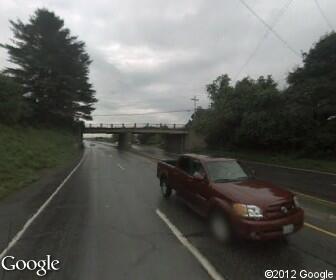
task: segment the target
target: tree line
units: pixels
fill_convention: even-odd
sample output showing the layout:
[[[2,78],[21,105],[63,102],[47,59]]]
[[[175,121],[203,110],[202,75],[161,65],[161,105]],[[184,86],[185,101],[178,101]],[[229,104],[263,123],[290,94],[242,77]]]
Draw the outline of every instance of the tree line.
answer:
[[[91,60],[85,49],[85,43],[81,41],[75,36],[71,35],[70,30],[65,27],[63,20],[47,9],[38,9],[25,24],[20,20],[10,22],[13,38],[10,44],[0,44],[8,51],[10,66],[0,73],[0,122],[8,124],[22,123],[27,124],[39,124],[67,126],[83,120],[91,120],[91,113],[94,109],[93,104],[97,101],[93,87],[89,80],[89,67]]]
[[[330,155],[335,157],[336,149],[336,34],[333,32],[321,38],[307,53],[303,53],[303,61],[302,66],[298,67],[288,74],[286,88],[281,91],[271,75],[260,77],[256,79],[246,77],[232,84],[228,75],[222,75],[206,86],[206,91],[210,101],[210,106],[206,109],[198,108],[189,124],[200,133],[204,135],[209,146],[214,148],[223,147],[229,147],[275,151],[281,151],[296,152],[303,155],[318,156]]]

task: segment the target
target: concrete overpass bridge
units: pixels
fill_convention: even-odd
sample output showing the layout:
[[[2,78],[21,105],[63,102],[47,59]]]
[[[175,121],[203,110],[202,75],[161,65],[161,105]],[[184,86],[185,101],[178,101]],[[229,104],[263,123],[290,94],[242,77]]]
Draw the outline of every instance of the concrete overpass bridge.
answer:
[[[118,146],[121,148],[128,148],[131,144],[132,134],[160,134],[164,135],[165,147],[168,151],[181,153],[181,152],[185,151],[188,140],[189,131],[185,125],[179,124],[162,124],[140,123],[116,124],[102,124],[86,124],[83,132],[86,134],[118,134]]]

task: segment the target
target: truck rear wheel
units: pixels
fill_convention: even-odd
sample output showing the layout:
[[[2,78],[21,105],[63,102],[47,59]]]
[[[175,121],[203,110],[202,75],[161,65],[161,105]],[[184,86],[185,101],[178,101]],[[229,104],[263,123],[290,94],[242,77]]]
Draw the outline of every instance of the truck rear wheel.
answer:
[[[164,198],[168,198],[170,197],[172,193],[172,189],[168,186],[166,179],[161,179],[160,182],[161,191]]]

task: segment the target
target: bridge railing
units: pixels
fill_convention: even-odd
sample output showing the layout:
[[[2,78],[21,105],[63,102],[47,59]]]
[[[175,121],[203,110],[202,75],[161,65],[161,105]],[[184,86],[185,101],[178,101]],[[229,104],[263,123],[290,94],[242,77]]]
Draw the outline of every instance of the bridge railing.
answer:
[[[126,128],[140,128],[147,129],[145,128],[151,129],[149,128],[169,129],[185,129],[185,124],[170,124],[158,123],[160,124],[154,123],[115,123],[111,124],[103,123],[89,123],[84,126],[87,128],[121,128],[119,129]]]

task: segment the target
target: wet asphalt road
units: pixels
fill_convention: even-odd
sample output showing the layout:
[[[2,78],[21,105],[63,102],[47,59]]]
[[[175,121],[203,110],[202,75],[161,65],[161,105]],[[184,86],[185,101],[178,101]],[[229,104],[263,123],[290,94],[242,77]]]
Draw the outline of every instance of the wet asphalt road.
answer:
[[[209,261],[225,279],[265,279],[264,274],[265,269],[281,269],[317,271],[327,270],[336,273],[336,238],[308,227],[284,241],[274,241],[265,243],[242,241],[225,246],[221,246],[208,234],[206,222],[193,213],[175,196],[166,202],[161,197],[156,176],[156,163],[146,158],[127,152],[122,152],[108,145],[96,143],[86,149],[84,162],[47,207],[29,228],[8,254],[20,259],[43,259],[48,254],[61,261],[61,269],[41,279],[76,279],[80,280],[93,279],[103,280],[108,279],[211,279],[196,259],[178,240],[156,214],[156,209],[160,209],[169,219]],[[335,210],[336,205],[318,205],[314,202],[305,201],[303,206],[307,207],[307,222],[329,230],[334,230],[336,222]],[[33,273],[7,272],[1,271],[0,279],[39,279]]]

